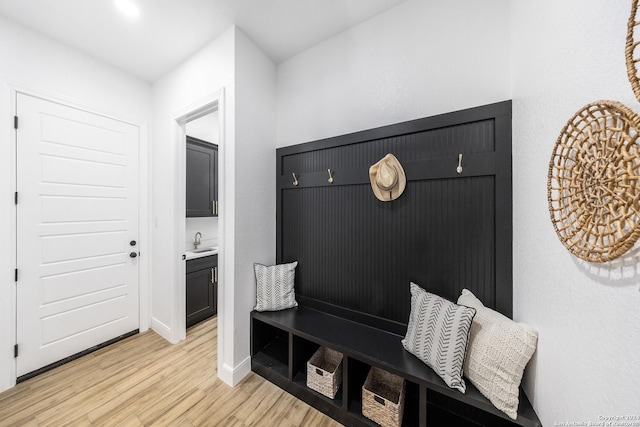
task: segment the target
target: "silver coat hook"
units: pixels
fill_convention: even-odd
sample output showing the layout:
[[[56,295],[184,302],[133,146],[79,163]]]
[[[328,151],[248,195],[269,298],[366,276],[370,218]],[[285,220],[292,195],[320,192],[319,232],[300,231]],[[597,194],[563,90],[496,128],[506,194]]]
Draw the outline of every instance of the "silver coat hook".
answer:
[[[292,173],[293,179],[293,184],[294,186],[298,186],[299,183],[297,178],[295,174],[296,173]]]
[[[333,184],[334,180],[332,176],[331,171],[330,169],[327,169],[329,177],[328,182]]]
[[[460,153],[458,156],[458,165],[456,169],[456,172],[459,174],[461,174],[463,169],[462,168],[462,161],[463,155]]]

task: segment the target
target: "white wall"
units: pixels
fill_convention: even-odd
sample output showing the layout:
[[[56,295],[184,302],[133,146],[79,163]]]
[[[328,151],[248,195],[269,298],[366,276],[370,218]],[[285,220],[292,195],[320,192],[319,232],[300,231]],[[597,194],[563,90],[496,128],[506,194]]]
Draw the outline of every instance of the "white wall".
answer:
[[[221,185],[220,210],[220,279],[218,317],[219,342],[218,374],[226,383],[235,384],[250,370],[249,347],[249,314],[255,302],[254,262],[273,262],[275,257],[275,66],[238,28],[233,27],[154,85],[154,144],[153,171],[154,191],[153,276],[154,286],[152,327],[174,343],[185,332],[179,330],[175,310],[176,284],[184,270],[179,268],[179,256],[183,243],[177,240],[175,224],[184,217],[184,212],[178,212],[176,196],[180,179],[175,161],[182,156],[177,151],[175,125],[175,117],[209,94],[224,88],[225,104],[222,109],[221,120],[225,135],[220,144]]]
[[[602,0],[523,0],[512,3],[513,115],[514,277],[514,317],[532,324],[539,332],[538,349],[527,375],[526,389],[544,425],[553,425],[557,422],[600,422],[599,416],[637,415],[640,408],[640,275],[638,251],[620,261],[601,264],[589,264],[570,255],[556,236],[549,218],[546,188],[548,165],[555,142],[565,123],[586,104],[601,99],[617,100],[638,112],[640,107],[627,80],[624,53],[626,27],[631,2]]]
[[[509,0],[475,1],[471,0],[437,1],[411,0],[318,45],[281,64],[278,68],[278,146],[285,146],[499,101],[510,99],[509,48]]]
[[[90,108],[98,109],[100,113],[146,125],[150,120],[151,85],[107,64],[41,35],[0,16],[0,71],[1,77],[17,84],[29,86],[37,90],[46,91]]]
[[[12,318],[15,314],[14,284],[12,280],[15,263],[15,255],[11,239],[15,234],[14,206],[11,202],[13,191],[14,154],[12,147],[14,135],[9,119],[13,113],[10,86],[30,89],[92,110],[137,124],[142,126],[143,160],[146,156],[147,128],[151,115],[151,86],[95,59],[64,46],[12,22],[0,17],[0,78],[3,82],[0,105],[0,218],[0,326],[0,391],[13,385],[14,375],[13,343],[15,331],[11,326],[15,324]],[[146,178],[140,183],[145,194]],[[145,232],[141,230],[141,245],[146,237],[142,237]],[[141,272],[141,280],[146,280],[145,272]]]
[[[239,372],[235,378],[240,378],[250,371],[250,312],[255,305],[255,278],[253,264],[257,262],[269,265],[275,263],[276,179],[276,66],[245,34],[238,30],[236,41],[236,107],[235,220],[235,283],[233,299],[235,305],[234,322],[235,328],[233,361]]]

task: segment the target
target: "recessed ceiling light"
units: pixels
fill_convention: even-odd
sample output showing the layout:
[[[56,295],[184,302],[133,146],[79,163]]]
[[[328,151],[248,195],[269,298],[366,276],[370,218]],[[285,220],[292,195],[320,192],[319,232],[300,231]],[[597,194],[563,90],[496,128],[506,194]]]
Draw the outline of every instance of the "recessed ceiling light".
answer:
[[[129,17],[133,18],[137,18],[139,15],[139,10],[137,6],[133,1],[129,0],[115,0],[116,5],[123,13]]]

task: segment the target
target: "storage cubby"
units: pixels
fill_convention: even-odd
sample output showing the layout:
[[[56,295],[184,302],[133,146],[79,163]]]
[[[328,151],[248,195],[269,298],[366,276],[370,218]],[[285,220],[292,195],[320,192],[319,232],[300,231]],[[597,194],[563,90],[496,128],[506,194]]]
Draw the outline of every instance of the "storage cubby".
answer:
[[[348,411],[351,415],[372,426],[377,426],[377,424],[362,415],[362,387],[370,370],[372,365],[360,361],[355,359],[349,359],[349,388]],[[418,384],[405,380],[406,391],[402,425],[407,427],[419,425],[419,388]]]
[[[335,397],[331,399],[307,387],[307,362],[320,347],[320,344],[307,340],[296,335],[293,335],[292,342],[293,349],[292,368],[292,382],[299,388],[315,395],[315,397],[324,401],[328,404],[332,405],[339,409],[343,406],[343,398],[342,387],[340,387]]]
[[[366,379],[368,373],[372,366],[353,358],[349,358],[348,363],[348,392],[347,407],[349,414],[360,419],[364,422],[370,423],[370,425],[376,425],[362,415],[362,386]]]
[[[292,344],[293,344],[292,375],[294,381],[302,385],[306,386],[306,363],[320,346],[319,344],[310,341],[294,335]]]
[[[406,380],[406,388],[405,407],[403,421],[403,426],[416,426],[420,425],[419,420],[419,407],[420,403],[419,390],[419,385],[411,381]]]
[[[485,425],[493,427],[503,427],[512,426],[512,423],[504,419],[484,413],[484,411],[464,404],[452,398],[430,390],[427,395],[427,417],[429,426],[438,426],[447,427],[453,425],[463,427],[476,427]],[[482,423],[477,422],[482,419]]]
[[[254,321],[252,324],[252,360],[261,366],[285,378],[289,378],[289,334],[281,329],[259,321]]]

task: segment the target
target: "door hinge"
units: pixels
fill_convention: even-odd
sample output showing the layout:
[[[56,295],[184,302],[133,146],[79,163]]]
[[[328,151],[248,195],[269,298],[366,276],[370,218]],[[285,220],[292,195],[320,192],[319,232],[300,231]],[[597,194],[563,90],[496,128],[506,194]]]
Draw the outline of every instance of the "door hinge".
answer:
[[[18,116],[14,116],[14,129],[18,129]]]
[[[17,205],[18,203],[18,192],[15,192],[14,199],[15,204]]]
[[[19,281],[18,280],[18,270],[16,267],[15,272],[15,282]]]
[[[14,357],[17,358],[18,356],[18,344],[15,344],[14,347]]]

